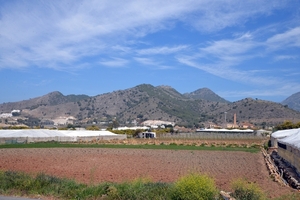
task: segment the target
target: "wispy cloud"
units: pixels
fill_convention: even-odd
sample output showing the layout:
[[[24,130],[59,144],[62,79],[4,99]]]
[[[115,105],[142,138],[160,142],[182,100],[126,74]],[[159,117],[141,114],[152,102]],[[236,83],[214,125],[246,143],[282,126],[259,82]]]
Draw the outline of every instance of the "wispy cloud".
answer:
[[[161,54],[159,55],[172,54],[178,52],[179,52],[188,48],[188,46],[186,45],[178,45],[180,46],[171,47],[165,46],[161,47],[157,47],[145,49],[141,49],[137,51],[137,54],[142,55],[148,55]]]
[[[222,63],[208,64],[203,64],[198,61],[194,61],[190,58],[186,57],[178,57],[178,61],[182,63],[183,64],[202,70],[210,74],[229,80],[236,82],[251,84],[269,86],[275,84],[277,84],[277,81],[271,78],[263,77],[262,77],[258,75],[258,71],[254,70],[240,70],[233,67],[232,66],[222,65]]]
[[[136,57],[133,59],[140,63],[144,65],[158,65],[159,63],[158,62],[153,60],[153,59],[142,57]]]
[[[224,57],[222,56],[240,55],[245,53],[252,49],[258,45],[254,41],[250,40],[251,38],[247,32],[247,36],[243,35],[241,37],[232,39],[215,41],[214,42],[210,42],[207,47],[201,48],[200,50],[208,54],[216,56],[220,58]]]
[[[266,45],[268,45],[268,48],[275,49],[275,50],[279,48],[286,47],[284,48],[291,47],[300,47],[300,36],[299,38],[300,32],[300,26],[291,29],[283,33],[277,34],[270,38],[266,41]]]
[[[99,64],[102,65],[109,67],[126,67],[129,62],[130,61],[120,58],[113,58],[112,60],[100,61]]]
[[[245,82],[251,82],[255,84],[265,84],[267,85],[271,83],[264,80],[266,79],[261,78],[257,76],[257,69],[251,70],[240,70],[238,66],[245,61],[257,56],[256,53],[253,53],[255,49],[260,47],[261,44],[252,40],[252,37],[250,33],[247,33],[242,35],[237,38],[215,41],[207,43],[206,45],[198,50],[198,52],[188,56],[178,56],[177,58],[180,63],[196,68],[200,69],[206,72],[222,78],[234,81]]]
[[[286,2],[276,1],[272,1],[272,5],[267,1],[243,1],[243,2],[236,0],[225,0],[216,2],[208,1],[201,1],[201,5],[202,4],[197,12],[193,13],[192,21],[192,24],[200,31],[204,31],[211,32],[221,30],[227,27],[239,26],[244,24],[251,19],[256,18],[263,15],[271,15],[276,9],[284,6]]]
[[[267,55],[272,55],[277,49],[270,50],[268,45],[285,42],[285,38],[290,37],[286,44],[289,46],[296,46],[298,42],[297,41],[299,37],[295,39],[298,32],[298,28],[295,28],[282,34],[271,35],[266,41],[256,41],[254,36],[250,32],[236,38],[219,40],[207,43],[204,47],[200,48],[198,52],[188,56],[178,56],[177,58],[180,63],[202,70],[208,73],[228,80],[249,85],[262,86],[267,87],[266,91],[268,91],[270,87],[276,88],[278,95],[287,93],[282,88],[295,88],[295,83],[291,80],[284,80],[284,74],[278,77],[272,73],[277,69],[271,69],[274,71],[262,70],[258,67],[253,66],[243,67],[246,63],[254,59],[258,59]],[[297,57],[289,55],[275,56],[275,60],[292,59],[296,59]],[[275,93],[263,92],[261,94],[271,95],[275,95]],[[255,92],[251,93],[255,95]]]
[[[276,55],[274,58],[275,61],[288,60],[293,60],[298,58],[300,56],[292,55]]]
[[[134,61],[135,60],[139,63],[145,66],[146,66],[150,67],[149,66],[153,69],[158,69],[163,70],[167,69],[171,69],[174,67],[166,65],[161,62],[158,61],[151,58],[141,57],[134,57]]]

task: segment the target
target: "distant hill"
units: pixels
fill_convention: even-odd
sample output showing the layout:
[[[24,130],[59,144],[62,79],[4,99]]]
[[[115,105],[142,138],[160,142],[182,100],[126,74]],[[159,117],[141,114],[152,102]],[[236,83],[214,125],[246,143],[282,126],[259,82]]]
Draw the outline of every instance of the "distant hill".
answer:
[[[89,96],[85,95],[69,95],[65,96],[61,93],[57,91],[54,91],[43,96],[34,98],[33,99],[25,100],[17,102],[10,102],[2,104],[0,104],[0,113],[6,112],[10,112],[12,110],[16,109],[20,110],[24,109],[28,109],[32,110],[37,108],[40,106],[53,106],[70,102],[74,102],[89,98]]]
[[[92,121],[96,122],[117,120],[121,124],[127,124],[134,120],[141,121],[149,119],[158,120],[171,121],[177,124],[192,127],[209,122],[213,122],[217,124],[224,124],[224,113],[227,112],[227,123],[233,122],[233,114],[236,113],[238,122],[249,122],[258,125],[268,125],[270,126],[279,124],[287,120],[294,121],[300,118],[300,112],[293,110],[288,107],[281,104],[269,101],[260,100],[256,100],[249,98],[231,103],[221,98],[215,98],[211,99],[207,97],[216,95],[208,89],[201,89],[197,92],[195,91],[192,96],[180,93],[170,86],[159,86],[155,87],[148,84],[142,84],[135,87],[124,90],[120,90],[91,97],[84,95],[69,95],[65,96],[59,92],[53,92],[43,96],[18,102],[0,104],[0,113],[11,112],[11,110],[22,110],[21,116],[29,116],[43,120],[51,120],[60,117],[74,116],[80,122]],[[198,92],[200,98],[195,98]],[[204,94],[208,94],[205,98]]]
[[[283,105],[287,105],[288,107],[298,111],[300,111],[300,92],[299,92],[297,93],[296,93],[292,95],[286,99],[282,102]]]
[[[218,115],[220,120],[221,118],[224,122],[224,112],[227,112],[227,122],[233,123],[233,116],[236,112],[237,118],[237,122],[249,122],[253,124],[262,126],[267,125],[276,125],[281,123],[287,120],[296,122],[300,122],[300,112],[296,111],[285,106],[281,104],[270,101],[260,100],[249,98],[244,99],[228,104],[220,109],[217,109],[211,113],[217,115]]]
[[[202,88],[190,93],[185,93],[184,96],[195,99],[201,99],[209,101],[219,102],[224,103],[229,103],[229,101],[228,101],[214,93],[214,92],[207,88]]]

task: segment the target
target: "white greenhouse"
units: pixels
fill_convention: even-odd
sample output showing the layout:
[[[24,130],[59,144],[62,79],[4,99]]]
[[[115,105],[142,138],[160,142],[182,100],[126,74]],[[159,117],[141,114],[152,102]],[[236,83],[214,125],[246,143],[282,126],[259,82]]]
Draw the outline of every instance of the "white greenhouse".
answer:
[[[122,139],[126,139],[128,136],[124,135],[115,134],[111,132],[107,131],[97,131],[79,130],[81,131],[73,130],[57,130],[37,129],[23,129],[19,130],[0,130],[0,144],[7,143],[13,143],[36,142],[53,141],[64,142],[71,142],[82,141],[101,140]]]

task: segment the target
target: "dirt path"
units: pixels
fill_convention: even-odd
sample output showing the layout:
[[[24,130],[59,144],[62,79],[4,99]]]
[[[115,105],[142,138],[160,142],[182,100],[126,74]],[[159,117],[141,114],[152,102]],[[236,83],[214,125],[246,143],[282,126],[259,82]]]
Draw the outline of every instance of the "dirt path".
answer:
[[[240,178],[245,178],[252,182],[256,182],[271,197],[277,197],[283,194],[289,193],[293,190],[275,183],[270,178],[261,153],[232,152],[210,151],[170,150],[154,150],[132,149],[79,148],[54,148],[52,149],[0,149],[0,170],[15,170],[22,171],[34,174],[39,172],[43,172],[50,175],[74,179],[81,182],[94,184],[105,181],[112,182],[120,182],[134,179],[140,177],[147,177],[156,182],[173,182],[179,177],[191,172],[205,173],[214,178],[216,183],[219,188],[226,191],[230,191],[230,183],[233,179]]]

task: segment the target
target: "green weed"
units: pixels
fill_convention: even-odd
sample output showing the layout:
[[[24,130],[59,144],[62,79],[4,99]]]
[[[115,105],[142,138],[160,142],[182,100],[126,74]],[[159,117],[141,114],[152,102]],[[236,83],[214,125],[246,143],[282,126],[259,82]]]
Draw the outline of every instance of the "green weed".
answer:
[[[259,187],[258,185],[252,182],[247,182],[246,180],[242,179],[238,179],[234,181],[233,180],[232,187],[234,191],[232,196],[236,198],[236,200],[264,200],[266,199],[265,195]]]

